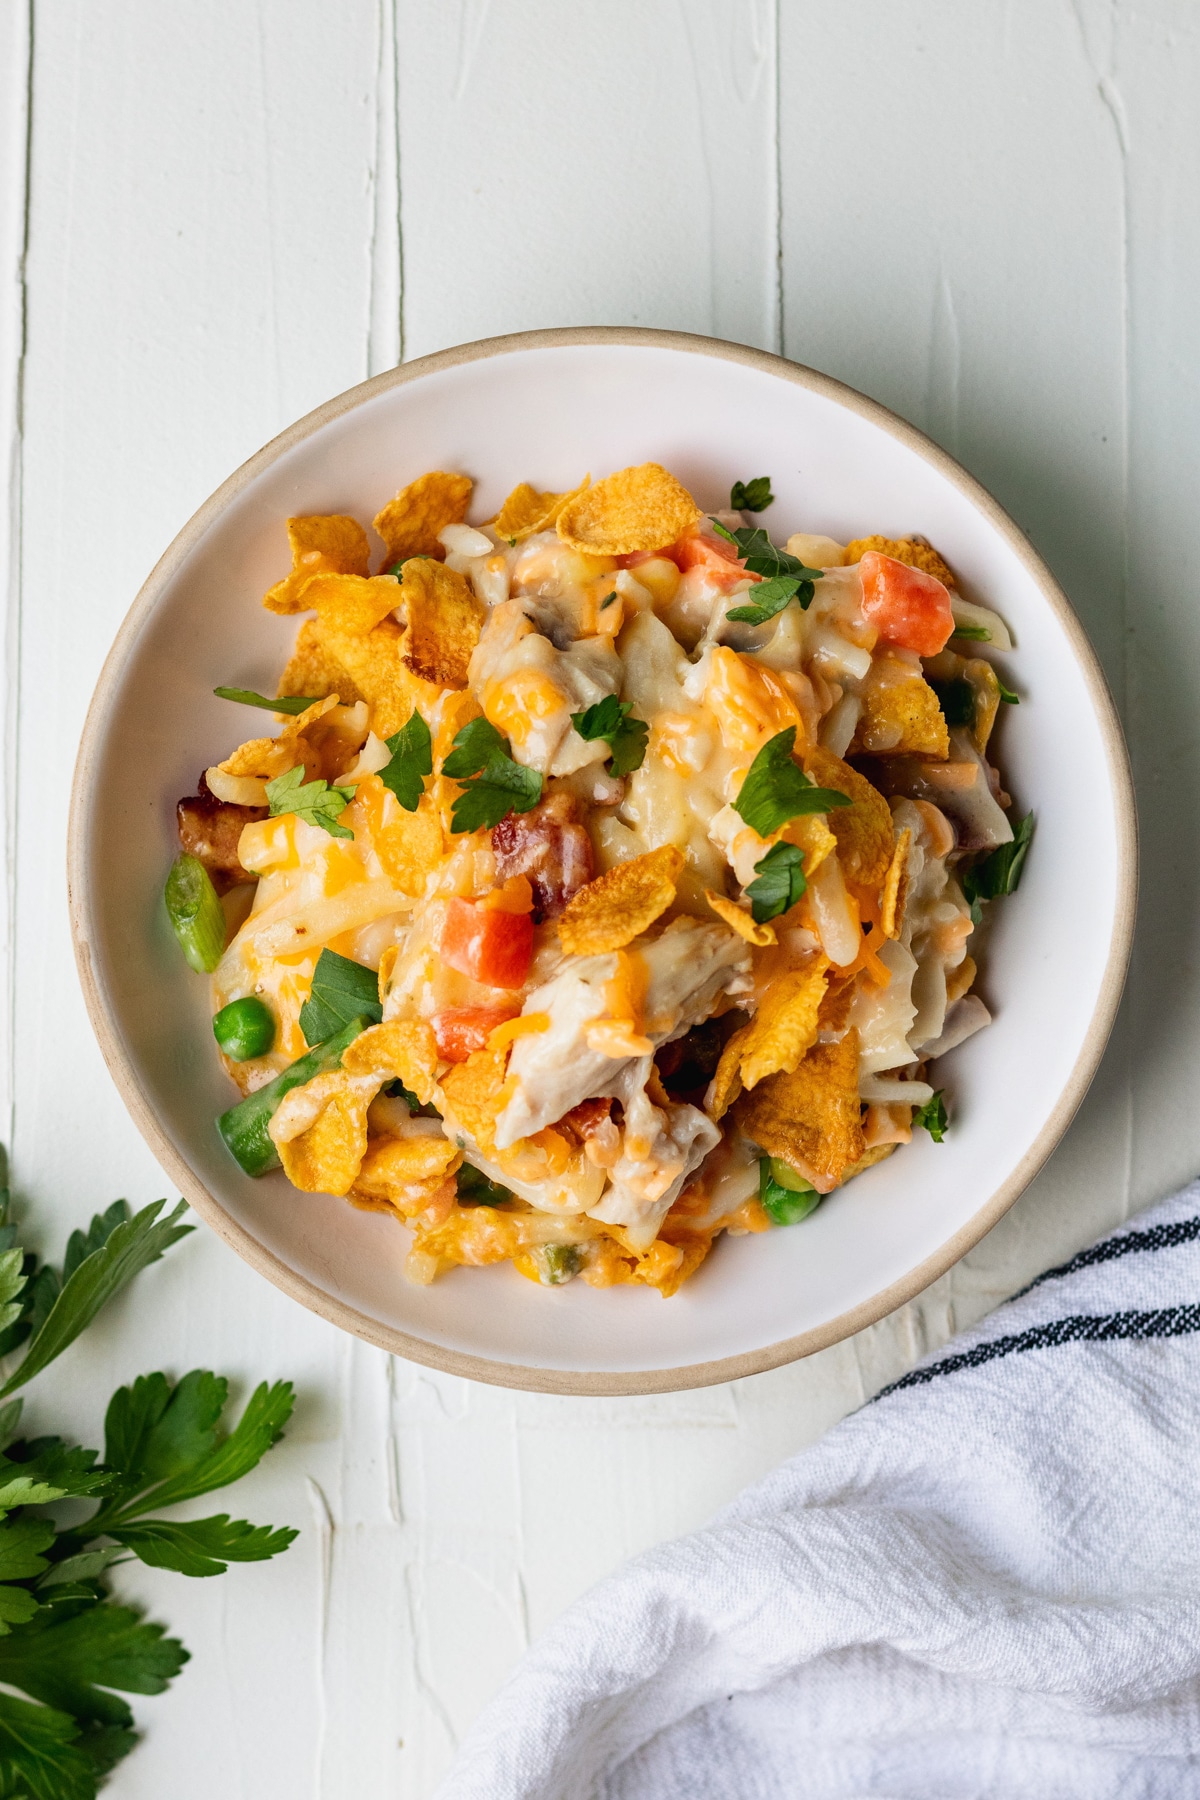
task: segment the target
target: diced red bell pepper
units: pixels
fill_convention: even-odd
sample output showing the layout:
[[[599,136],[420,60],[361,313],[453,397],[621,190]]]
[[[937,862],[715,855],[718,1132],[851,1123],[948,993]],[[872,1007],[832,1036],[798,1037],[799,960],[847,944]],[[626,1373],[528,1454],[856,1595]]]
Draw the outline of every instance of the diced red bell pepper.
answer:
[[[485,1048],[491,1032],[514,1016],[508,1008],[464,1007],[445,1009],[431,1019],[440,1058],[453,1063],[464,1063],[474,1051]]]
[[[878,630],[881,640],[929,657],[939,653],[953,633],[954,624],[950,596],[946,586],[934,576],[875,551],[867,551],[860,559],[864,618]]]
[[[534,946],[534,928],[530,914],[513,912],[455,896],[449,902],[440,940],[440,952],[443,960],[457,971],[483,984],[510,990],[521,989],[528,975]]]

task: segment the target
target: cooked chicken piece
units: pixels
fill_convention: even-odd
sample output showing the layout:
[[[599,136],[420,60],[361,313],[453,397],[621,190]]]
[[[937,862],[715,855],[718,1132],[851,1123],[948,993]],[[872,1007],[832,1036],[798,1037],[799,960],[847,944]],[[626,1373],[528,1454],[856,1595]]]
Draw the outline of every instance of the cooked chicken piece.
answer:
[[[267,818],[269,809],[235,805],[219,801],[210,791],[205,777],[201,774],[197,794],[180,799],[177,804],[177,822],[180,845],[184,853],[196,857],[211,875],[218,893],[256,878],[243,868],[238,857],[238,845],[244,825]]]
[[[611,1180],[598,1205],[589,1208],[589,1217],[623,1227],[633,1248],[644,1252],[655,1239],[659,1226],[691,1174],[721,1140],[721,1129],[699,1109],[685,1102],[661,1107],[651,1102],[644,1089],[650,1074],[651,1058],[643,1057],[625,1065],[617,1084],[625,1115],[620,1157],[611,1171]]]
[[[496,1122],[496,1143],[503,1149],[555,1122],[585,1099],[619,1092],[622,1072],[630,1061],[642,1061],[650,1049],[677,1037],[714,1012],[719,1004],[749,990],[750,957],[745,943],[727,928],[679,918],[656,939],[639,944],[636,951],[644,965],[646,988],[643,1013],[646,1046],[615,1057],[591,1046],[589,1029],[610,1016],[608,988],[618,971],[616,954],[571,958],[557,975],[527,996],[523,1012],[550,1016],[548,1030],[518,1038],[514,1045],[508,1071],[515,1090]]]
[[[527,875],[533,888],[535,922],[559,916],[573,895],[594,878],[594,856],[590,837],[580,818],[578,803],[571,794],[557,790],[525,814],[509,814],[490,834],[498,879],[502,881],[516,875]]]

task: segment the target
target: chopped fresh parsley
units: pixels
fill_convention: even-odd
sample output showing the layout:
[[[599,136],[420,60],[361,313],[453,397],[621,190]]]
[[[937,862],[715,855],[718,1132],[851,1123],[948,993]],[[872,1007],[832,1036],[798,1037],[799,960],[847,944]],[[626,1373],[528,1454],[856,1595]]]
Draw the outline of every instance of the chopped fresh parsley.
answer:
[[[952,727],[973,725],[975,713],[975,695],[970,683],[963,676],[946,680],[929,679],[929,684],[936,696],[947,726]]]
[[[795,575],[770,577],[756,585],[745,598],[747,603],[730,610],[725,617],[732,622],[743,622],[754,626],[761,625],[777,615],[793,599],[798,599],[802,609],[806,609],[814,595],[813,579],[819,578],[821,571],[806,571],[805,579]]]
[[[1007,687],[1002,678],[997,673],[997,681],[1001,703],[1012,704],[1019,704],[1019,695]]]
[[[764,1210],[775,1224],[782,1226],[798,1223],[811,1214],[819,1206],[822,1196],[780,1159],[763,1156],[759,1161],[760,1175],[759,1198]]]
[[[618,596],[616,590],[612,590],[604,599],[600,604],[599,611],[605,610],[615,602]]]
[[[795,727],[789,727],[769,740],[754,759],[733,805],[746,824],[764,838],[770,837],[792,818],[806,814],[821,813],[853,803],[842,793],[817,787],[793,760]]]
[[[472,1165],[465,1163],[460,1166],[456,1176],[457,1195],[460,1203],[469,1206],[480,1205],[496,1207],[506,1204],[514,1198],[512,1192],[500,1184],[493,1181]]]
[[[214,695],[225,700],[268,710],[287,716],[298,716],[315,703],[319,697],[309,696],[283,696],[272,699],[250,690],[231,687],[218,687],[213,690]]]
[[[747,527],[730,530],[715,520],[709,520],[713,530],[737,547],[739,556],[749,570],[764,577],[794,576],[803,581],[819,579],[822,572],[808,569],[800,559],[776,547],[761,527]]]
[[[806,883],[803,869],[804,853],[797,846],[782,842],[775,844],[755,866],[756,879],[743,890],[751,902],[752,918],[761,925],[780,915],[796,904],[805,891]]]
[[[611,753],[611,771],[614,776],[624,776],[640,767],[645,757],[650,727],[642,720],[631,717],[632,703],[620,701],[610,695],[579,713],[571,715],[573,723],[580,736],[589,741],[604,739],[609,743]]]
[[[943,1142],[949,1122],[944,1102],[942,1090],[938,1090],[928,1102],[913,1111],[912,1124],[927,1131],[935,1143],[939,1144]]]
[[[1012,841],[999,847],[979,863],[964,870],[960,878],[964,895],[970,904],[972,920],[978,925],[981,918],[980,902],[1012,894],[1018,887],[1034,829],[1033,814],[1028,814],[1016,824]]]
[[[964,624],[956,621],[953,628],[952,637],[987,642],[991,642],[991,634],[989,629],[983,626]]]
[[[376,971],[323,947],[316,965],[309,997],[300,1009],[299,1024],[309,1047],[323,1043],[357,1018],[369,1019],[371,1023],[380,1023],[382,1014]]]
[[[443,773],[461,784],[463,790],[453,802],[451,830],[454,834],[492,828],[511,812],[529,812],[541,799],[543,780],[540,774],[515,762],[508,753],[509,743],[485,718],[472,719],[455,737],[452,751],[443,764]]]
[[[385,742],[392,753],[391,761],[379,772],[381,781],[390,789],[405,810],[415,812],[418,808],[424,789],[424,779],[432,774],[432,740],[428,725],[415,709],[406,724]]]
[[[768,477],[759,477],[745,483],[738,481],[734,482],[730,494],[730,509],[762,513],[775,501]]]
[[[339,816],[353,799],[355,788],[333,786],[321,779],[306,781],[304,765],[298,765],[266,784],[266,790],[271,816],[293,814],[336,837],[350,839],[354,834],[349,828],[338,823]]]

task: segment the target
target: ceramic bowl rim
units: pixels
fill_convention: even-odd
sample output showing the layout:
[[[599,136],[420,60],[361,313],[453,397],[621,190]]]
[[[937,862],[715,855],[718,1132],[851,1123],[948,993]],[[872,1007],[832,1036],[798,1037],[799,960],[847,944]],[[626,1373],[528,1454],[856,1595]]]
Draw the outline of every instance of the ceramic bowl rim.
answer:
[[[68,897],[76,962],[90,1021],[121,1097],[153,1155],[205,1223],[259,1273],[321,1317],[385,1351],[449,1373],[509,1388],[579,1395],[626,1395],[676,1391],[730,1381],[777,1367],[821,1350],[876,1322],[921,1292],[970,1250],[1009,1209],[1057,1147],[1096,1073],[1116,1016],[1132,946],[1137,890],[1137,821],[1127,750],[1114,703],[1094,650],[1061,587],[1010,517],[979,482],[920,431],[878,403],[828,375],[750,346],[680,332],[628,327],[567,327],[508,334],[450,347],[376,375],[324,403],[279,434],[231,474],[186,523],[147,577],[115,637],[89,704],[74,771],[67,845]],[[763,1347],[709,1361],[642,1371],[573,1371],[505,1363],[443,1347],[370,1318],[293,1270],[237,1222],[194,1172],[158,1122],[124,1046],[116,1011],[91,951],[87,822],[92,786],[127,662],[169,582],[228,505],[271,464],[328,424],[386,391],[438,372],[520,351],[596,344],[659,348],[733,362],[808,389],[857,414],[920,457],[958,489],[1014,552],[1063,629],[1081,671],[1100,727],[1114,799],[1118,868],[1112,935],[1097,1001],[1072,1071],[1042,1129],[1014,1171],[938,1250],[866,1300],[812,1329]]]

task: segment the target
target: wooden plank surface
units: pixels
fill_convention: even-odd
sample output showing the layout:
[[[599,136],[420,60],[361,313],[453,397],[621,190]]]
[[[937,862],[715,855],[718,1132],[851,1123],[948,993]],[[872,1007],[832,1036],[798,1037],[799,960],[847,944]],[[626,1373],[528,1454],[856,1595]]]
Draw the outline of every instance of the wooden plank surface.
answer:
[[[858,385],[928,430],[979,475],[1027,528],[1080,608],[1126,714],[1140,786],[1147,871],[1134,984],[1102,1073],[1062,1150],[1016,1209],[951,1275],[892,1319],[802,1365],[706,1393],[592,1402],[487,1390],[387,1359],[294,1308],[200,1230],[48,1376],[38,1407],[92,1440],[111,1387],[146,1369],[219,1366],[243,1382],[288,1374],[304,1393],[293,1432],[237,1497],[249,1515],[304,1527],[286,1559],[204,1582],[124,1570],[122,1588],[182,1632],[194,1658],[169,1696],[137,1705],[149,1737],[112,1788],[129,1798],[429,1796],[462,1730],[535,1631],[624,1555],[689,1526],[1043,1266],[1195,1169],[1198,954],[1195,491],[1200,399],[1191,320],[1197,283],[1198,25],[1187,0],[1009,0],[997,7],[923,0],[341,0],[181,0],[175,5],[39,0],[0,9],[0,434],[8,500],[0,527],[0,565],[9,569],[2,818],[13,851],[0,889],[2,1092],[16,1175],[42,1244],[118,1193],[144,1202],[164,1187],[109,1084],[84,1016],[70,956],[62,873],[67,794],[77,732],[105,649],[144,574],[195,506],[245,455],[319,400],[406,355],[525,326],[598,322],[676,326],[776,348]]]

